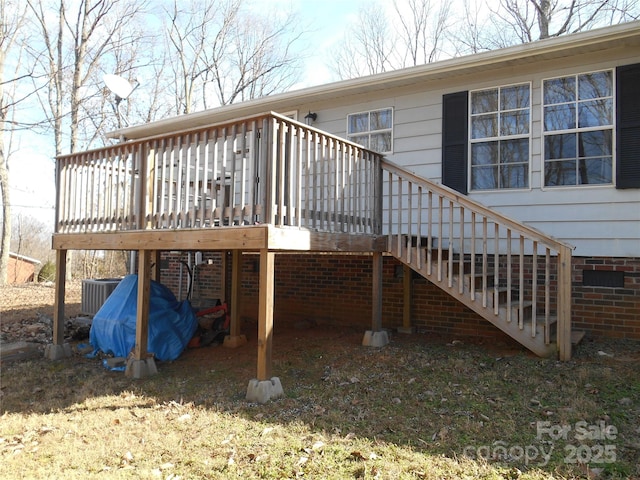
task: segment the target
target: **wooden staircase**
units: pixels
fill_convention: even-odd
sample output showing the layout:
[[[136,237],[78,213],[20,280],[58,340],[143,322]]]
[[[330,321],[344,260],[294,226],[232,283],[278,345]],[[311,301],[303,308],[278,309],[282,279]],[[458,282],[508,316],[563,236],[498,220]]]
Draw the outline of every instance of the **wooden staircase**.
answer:
[[[388,244],[389,252],[400,261],[539,356],[546,357],[558,354],[560,359],[567,360],[571,358],[571,345],[581,337],[571,329],[571,246],[557,240],[488,208],[455,191],[417,176],[387,161],[383,161],[382,167],[387,176],[382,182],[385,192],[382,209],[389,217],[383,224],[389,239]]]
[[[426,247],[417,249],[416,254],[407,259],[407,255],[397,255],[398,241],[394,237],[391,247],[391,253],[402,262],[454,298],[461,302],[536,354],[542,357],[549,357],[557,353],[555,338],[557,323],[557,316],[550,316],[548,320],[543,316],[537,315],[533,317],[533,302],[518,299],[518,292],[494,284],[494,271],[481,272],[483,265],[476,263],[472,264],[468,255],[462,256],[457,253],[449,255],[449,249],[443,249],[439,257],[437,248],[428,251]],[[401,240],[407,249],[408,237],[403,236]],[[459,261],[463,262],[461,267]],[[452,262],[447,261],[451,258]]]

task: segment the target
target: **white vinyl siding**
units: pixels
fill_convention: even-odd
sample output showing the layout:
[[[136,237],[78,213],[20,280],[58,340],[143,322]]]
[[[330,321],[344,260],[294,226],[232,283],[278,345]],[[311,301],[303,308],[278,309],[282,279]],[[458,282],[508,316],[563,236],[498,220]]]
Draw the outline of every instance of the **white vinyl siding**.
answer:
[[[617,189],[612,185],[587,185],[580,187],[544,187],[544,168],[543,81],[547,79],[608,70],[620,65],[637,64],[640,53],[639,47],[596,55],[592,53],[564,58],[538,65],[529,64],[483,74],[463,77],[455,81],[418,83],[403,89],[391,89],[378,93],[329,103],[320,108],[315,104],[300,103],[299,111],[318,111],[319,119],[314,126],[346,138],[347,124],[345,120],[349,114],[393,107],[393,153],[385,155],[387,159],[415,173],[438,183],[442,183],[442,100],[444,95],[466,90],[470,92],[491,89],[501,85],[531,84],[531,118],[529,188],[517,189],[473,190],[467,195],[472,199],[576,246],[575,256],[599,255],[621,257],[640,256],[640,205],[637,188]]]

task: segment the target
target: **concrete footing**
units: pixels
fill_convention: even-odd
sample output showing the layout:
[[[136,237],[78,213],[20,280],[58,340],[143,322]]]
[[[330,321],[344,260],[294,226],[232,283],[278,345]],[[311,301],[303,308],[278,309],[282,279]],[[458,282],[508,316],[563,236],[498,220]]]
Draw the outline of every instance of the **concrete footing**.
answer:
[[[63,358],[72,357],[72,349],[70,344],[65,343],[63,344],[50,344],[46,345],[44,353],[45,358],[52,360],[58,360]]]
[[[416,332],[416,328],[414,327],[406,327],[402,326],[397,328],[397,332],[401,334],[413,334]]]
[[[223,346],[230,348],[236,348],[246,344],[247,343],[247,339],[245,335],[239,335],[235,336],[225,336],[223,344]]]
[[[250,402],[265,403],[272,399],[274,399],[284,395],[283,389],[279,377],[272,377],[270,380],[262,381],[255,379],[251,379],[247,388],[246,400]]]
[[[137,360],[131,357],[127,362],[125,373],[126,376],[131,377],[137,379],[153,375],[157,373],[157,368],[153,357],[149,357],[142,360]]]
[[[365,332],[362,342],[362,346],[381,347],[386,345],[389,343],[388,334],[386,330],[376,331],[369,330]]]

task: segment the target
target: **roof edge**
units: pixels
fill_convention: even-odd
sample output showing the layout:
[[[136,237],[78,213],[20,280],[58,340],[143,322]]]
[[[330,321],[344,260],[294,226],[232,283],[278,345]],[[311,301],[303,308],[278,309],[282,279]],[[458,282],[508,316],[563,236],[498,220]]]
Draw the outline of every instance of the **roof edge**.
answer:
[[[271,105],[301,97],[308,102],[325,97],[337,92],[344,94],[354,90],[374,88],[381,85],[428,76],[436,76],[443,73],[469,70],[479,67],[506,63],[518,59],[556,52],[568,51],[585,46],[623,40],[627,38],[640,36],[640,21],[634,21],[568,35],[540,40],[524,44],[457,57],[417,66],[361,77],[322,84],[263,97],[234,104],[221,106],[189,114],[171,117],[156,121],[116,130],[107,134],[107,138],[117,138],[134,139],[141,138],[149,135],[149,130],[176,131],[182,122],[199,123],[203,126],[210,122],[212,115],[229,113],[246,109],[267,111],[272,110]]]

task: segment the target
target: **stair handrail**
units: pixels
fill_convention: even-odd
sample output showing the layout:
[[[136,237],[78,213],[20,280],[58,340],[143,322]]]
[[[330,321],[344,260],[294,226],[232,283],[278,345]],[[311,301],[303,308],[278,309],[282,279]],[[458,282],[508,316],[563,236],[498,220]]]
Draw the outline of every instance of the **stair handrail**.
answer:
[[[533,239],[537,240],[553,249],[567,248],[574,250],[575,246],[567,242],[558,239],[524,223],[520,222],[492,209],[445,185],[439,184],[418,175],[384,158],[381,163],[381,168],[398,176],[411,181],[416,184],[420,184],[435,193],[440,194],[444,197],[483,215],[493,219],[499,219],[501,224],[526,234]]]

